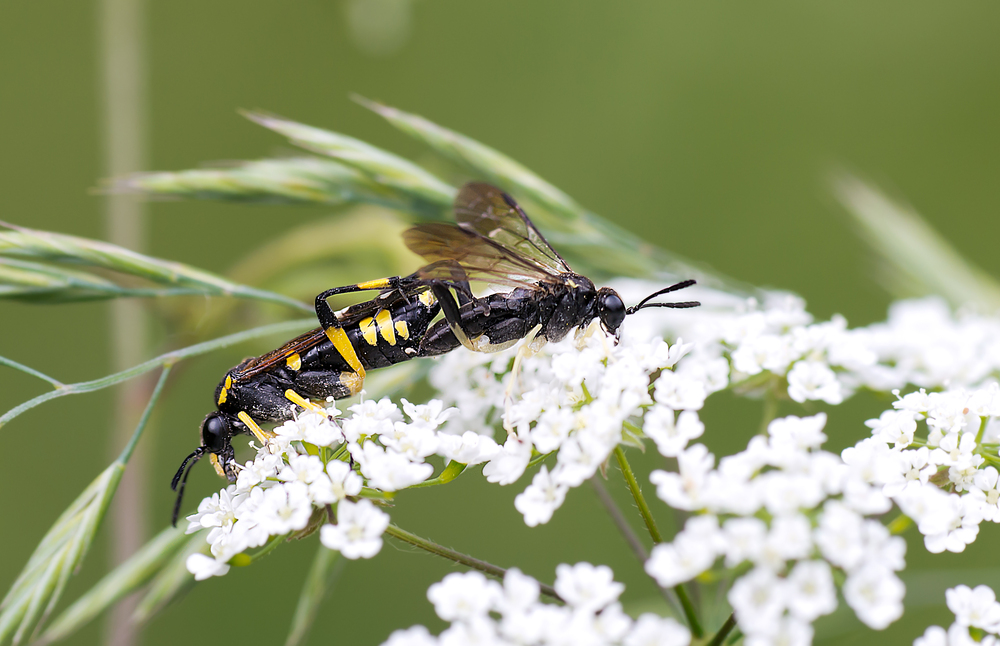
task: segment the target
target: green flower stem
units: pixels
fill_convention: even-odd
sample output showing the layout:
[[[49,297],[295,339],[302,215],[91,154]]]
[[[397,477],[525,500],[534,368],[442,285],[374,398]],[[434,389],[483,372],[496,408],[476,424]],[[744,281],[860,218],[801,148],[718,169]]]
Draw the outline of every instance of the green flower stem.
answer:
[[[733,612],[719,630],[705,646],[721,646],[728,635],[735,628],[737,624],[734,613]]]
[[[531,468],[545,461],[549,457],[554,453],[550,452],[543,454],[537,456],[530,461],[526,467],[526,470]]]
[[[648,552],[637,535],[627,521],[624,515],[596,474],[590,480],[601,502],[619,531],[640,563],[644,563],[648,558]]]
[[[637,481],[625,456],[621,446],[616,446],[614,453],[621,470],[625,478],[630,491],[637,505],[644,522],[655,545],[664,542],[664,541],[656,525],[649,508],[642,494]]]
[[[21,414],[49,400],[68,395],[94,391],[109,387],[128,380],[160,367],[175,363],[182,359],[207,353],[213,350],[234,345],[243,341],[273,334],[299,331],[317,323],[314,318],[307,318],[260,327],[205,342],[167,353],[126,370],[95,380],[67,385],[34,398],[12,409],[0,417],[0,427]]]
[[[599,478],[596,474],[590,481],[603,505],[614,523],[626,541],[639,562],[644,564],[648,558],[648,552],[636,533],[629,524],[623,513]],[[669,590],[656,584],[664,598],[677,615],[681,614],[681,609],[676,598],[670,594]]]
[[[630,491],[654,543],[659,544],[664,542],[652,516],[651,512],[642,494],[637,481],[620,445],[615,448],[615,455]],[[673,588],[680,602],[692,633],[697,638],[701,638],[705,635],[698,618],[696,610],[683,585],[679,584]]]
[[[980,426],[976,436],[976,442],[977,446],[980,445],[986,428],[986,418],[980,418]]]
[[[450,461],[449,463],[436,478],[433,478],[409,487],[411,489],[439,485],[448,483],[455,479],[466,469],[467,465],[453,461]]]
[[[65,384],[38,371],[5,357],[0,356],[0,365],[5,365],[41,379],[49,383],[56,389],[65,387]]]
[[[254,554],[250,555],[244,553],[238,554],[229,560],[228,564],[235,567],[244,567],[248,566],[264,557],[283,543],[287,535],[279,535],[277,536],[272,536],[264,546]]]
[[[387,534],[397,539],[434,554],[492,576],[502,579],[508,570],[434,543],[427,539],[421,538],[390,523],[386,531]],[[540,584],[541,593],[561,603],[566,603],[551,586]]]

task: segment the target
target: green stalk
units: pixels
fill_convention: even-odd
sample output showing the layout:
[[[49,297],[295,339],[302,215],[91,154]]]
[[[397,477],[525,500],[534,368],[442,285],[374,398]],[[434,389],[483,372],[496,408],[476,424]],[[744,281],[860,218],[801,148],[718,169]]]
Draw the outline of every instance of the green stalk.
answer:
[[[7,358],[0,356],[0,365],[6,365],[41,379],[49,383],[56,389],[65,387],[65,384],[29,367]]]
[[[344,562],[339,553],[320,544],[315,558],[304,583],[295,611],[288,637],[286,639],[285,646],[296,646],[304,642],[314,621],[321,603],[338,576]]]
[[[506,569],[475,558],[435,543],[427,539],[421,538],[390,523],[385,534],[431,553],[495,577],[502,579],[506,573]],[[561,603],[566,603],[551,586],[540,584],[541,593]]]
[[[719,630],[705,646],[720,646],[724,641],[731,631],[735,628],[737,624],[734,613],[733,612]]]
[[[658,529],[632,470],[620,445],[615,447],[615,455],[630,491],[654,543],[659,544],[664,542]],[[672,589],[677,595],[692,633],[697,638],[702,638],[705,634],[698,618],[696,610],[683,585],[679,584]]]
[[[12,409],[0,417],[0,427],[25,412],[49,400],[68,395],[94,391],[112,386],[160,367],[174,364],[182,359],[207,353],[213,350],[234,345],[243,341],[273,334],[299,331],[316,323],[315,319],[308,318],[268,325],[219,338],[167,353],[126,370],[95,380],[66,385],[32,399]]]

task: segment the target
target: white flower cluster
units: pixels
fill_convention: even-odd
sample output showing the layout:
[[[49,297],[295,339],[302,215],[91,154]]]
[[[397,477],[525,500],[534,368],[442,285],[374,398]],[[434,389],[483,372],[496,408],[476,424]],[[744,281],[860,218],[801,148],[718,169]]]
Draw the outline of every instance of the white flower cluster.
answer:
[[[788,417],[771,421],[767,435],[753,437],[745,451],[723,458],[716,469],[714,457],[703,444],[694,444],[679,453],[677,473],[654,471],[650,476],[659,497],[674,508],[702,514],[690,518],[672,542],[655,546],[645,570],[665,587],[689,581],[710,569],[722,558],[726,568],[751,569],[734,583],[727,595],[743,632],[758,643],[811,643],[813,621],[837,608],[834,569],[843,573],[843,595],[860,619],[873,628],[883,628],[902,615],[904,586],[894,573],[904,567],[905,542],[891,535],[882,523],[866,516],[886,513],[892,505],[880,489],[869,484],[862,470],[819,448],[826,438],[822,430],[827,418],[823,413],[808,418]]]
[[[514,501],[529,527],[548,522],[569,491],[592,477],[621,442],[641,443],[642,417],[646,416],[645,432],[665,450],[680,448],[704,431],[696,413],[709,393],[727,386],[725,376],[698,371],[670,370],[691,347],[680,341],[672,346],[658,338],[641,341],[626,339],[617,344],[598,332],[546,346],[540,353],[523,360],[517,379],[520,394],[506,412],[508,425],[514,428],[497,456],[482,471],[489,481],[503,485],[515,482],[524,472],[532,458],[557,453],[554,467],[542,466],[530,485]],[[489,421],[498,420],[504,408],[504,379],[510,379],[510,363],[516,349],[497,355],[483,355],[459,350],[446,356],[431,371],[431,381],[441,392],[441,396],[456,405],[458,412],[444,429],[458,432],[471,427],[486,433],[493,433]]]
[[[329,407],[324,415],[308,411],[274,429],[274,435],[258,452],[254,460],[240,467],[236,483],[200,503],[197,513],[188,517],[188,534],[207,528],[211,557],[194,553],[186,564],[199,580],[228,573],[230,559],[246,550],[264,545],[269,540],[318,526],[336,508],[336,525],[329,521],[320,527],[320,542],[350,559],[371,558],[381,549],[382,537],[390,518],[370,500],[363,498],[366,485],[372,494],[397,491],[424,481],[432,475],[434,467],[423,460],[429,456],[458,457],[475,464],[500,450],[489,438],[476,438],[473,442],[437,431],[453,411],[434,399],[426,405],[415,405],[403,399],[403,408],[410,421],[405,421],[397,406],[387,399],[365,401],[350,407],[352,415],[335,422],[330,420],[341,412]],[[360,475],[348,463],[349,457],[357,465]]]
[[[925,545],[930,552],[960,552],[977,537],[981,521],[1000,522],[1000,492],[998,488],[997,443],[1000,438],[1000,386],[994,383],[986,387],[970,390],[958,389],[928,394],[924,389],[901,397],[877,419],[867,421],[873,436],[844,451],[844,460],[864,472],[868,482],[878,485],[916,525],[925,538]],[[918,429],[926,429],[926,433],[917,436]]]
[[[1000,606],[992,589],[984,585],[971,589],[963,584],[946,591],[946,600],[948,607],[955,615],[955,621],[949,629],[936,626],[928,627],[923,636],[914,640],[914,646],[996,646],[1000,641]],[[975,638],[970,632],[970,628],[976,631]]]
[[[539,582],[515,569],[508,570],[502,584],[489,580],[479,572],[451,573],[429,588],[428,595],[438,616],[451,624],[438,636],[434,636],[422,625],[394,632],[383,646],[466,646],[473,643],[482,646],[612,646],[687,646],[691,640],[690,631],[673,619],[646,613],[634,620],[624,613],[618,599],[625,586],[614,581],[611,568],[583,563],[559,565],[556,570],[555,592],[567,603],[563,606],[541,603]]]

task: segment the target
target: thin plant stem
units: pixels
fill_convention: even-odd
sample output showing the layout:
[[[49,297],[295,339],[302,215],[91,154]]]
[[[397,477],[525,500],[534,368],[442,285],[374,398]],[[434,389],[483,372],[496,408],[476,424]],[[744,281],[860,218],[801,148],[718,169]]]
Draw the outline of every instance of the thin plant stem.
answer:
[[[305,581],[293,616],[291,628],[285,642],[285,646],[296,646],[304,642],[313,624],[322,601],[335,583],[343,568],[344,560],[339,553],[320,544],[318,550]]]
[[[628,523],[624,515],[596,474],[590,481],[596,492],[599,499],[603,505],[617,528],[638,560],[643,564],[648,558],[648,552],[636,533]]]
[[[640,563],[644,564],[648,558],[648,552],[607,489],[596,475],[589,480],[596,491],[598,497],[621,534]],[[669,589],[662,587],[657,582],[657,586],[664,598],[673,609],[678,616],[682,611],[675,596],[671,595]]]
[[[67,385],[34,398],[12,409],[0,417],[0,427],[21,414],[49,400],[68,395],[94,391],[112,386],[168,364],[172,364],[182,359],[203,354],[217,349],[234,345],[243,341],[273,334],[297,331],[316,323],[314,318],[291,321],[260,327],[197,344],[164,354],[128,369],[99,379]]]
[[[630,491],[654,543],[659,544],[664,542],[658,529],[632,470],[620,445],[615,448],[615,455]],[[683,585],[679,584],[673,588],[679,600],[692,633],[697,638],[704,637],[704,632],[697,615],[696,609]]]
[[[506,569],[456,551],[410,533],[390,523],[386,531],[387,534],[397,539],[434,554],[482,572],[502,579],[506,573]],[[551,586],[540,584],[541,593],[561,603],[566,603]]]
[[[721,646],[727,637],[737,624],[734,613],[731,613],[725,622],[719,630],[705,646]]]
[[[620,445],[615,448],[614,452],[619,465],[631,493],[636,503],[640,513],[654,543],[657,544],[664,542],[661,534],[655,523],[648,505],[645,500],[642,494],[638,483]]]
[[[57,389],[60,388],[65,387],[65,384],[38,371],[8,358],[0,356],[0,365],[5,365],[41,379],[47,382]]]
[[[161,394],[173,366],[173,361],[165,364],[158,380],[153,390],[148,403],[142,415],[132,436],[118,457],[116,461],[124,465],[128,462],[132,455],[138,442],[146,427],[154,406],[158,400]]]

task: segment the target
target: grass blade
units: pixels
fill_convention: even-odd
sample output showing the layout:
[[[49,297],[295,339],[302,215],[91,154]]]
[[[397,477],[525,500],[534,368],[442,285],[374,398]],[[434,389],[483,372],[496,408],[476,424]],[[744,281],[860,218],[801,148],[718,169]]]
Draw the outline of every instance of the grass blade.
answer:
[[[249,119],[286,137],[295,145],[333,158],[371,178],[376,184],[390,188],[419,200],[449,209],[457,190],[408,160],[346,135],[302,124],[274,116],[258,113],[246,113]]]
[[[226,167],[167,172],[139,173],[109,182],[109,191],[144,195],[156,198],[204,199],[258,203],[310,203],[332,205],[368,203],[439,218],[447,211],[450,204],[430,203],[413,195],[381,185],[365,173],[339,162],[313,157],[294,157],[290,158],[240,162]]]
[[[119,600],[144,585],[160,572],[170,560],[189,540],[183,530],[171,527],[166,529],[148,543],[138,552],[107,575],[56,618],[39,639],[43,644],[66,638],[91,621]]]
[[[319,544],[317,553],[303,586],[296,608],[289,633],[284,646],[297,646],[304,642],[313,623],[323,599],[332,587],[342,568],[343,563],[339,553],[329,549],[323,545]]]
[[[106,242],[6,224],[10,231],[0,231],[0,256],[90,266],[138,277],[156,283],[194,289],[199,293],[250,298],[280,303],[308,311],[308,306],[283,296],[237,284],[215,275],[185,264],[151,257]],[[34,271],[37,281],[42,279],[41,265],[36,262],[26,265],[23,261],[20,267],[8,265],[8,275],[19,268],[23,279],[26,271]],[[63,281],[85,281],[83,272],[63,272]],[[91,281],[87,284],[90,289],[97,289],[101,284]],[[106,282],[102,288],[108,289]],[[50,282],[54,276],[50,274]]]
[[[882,260],[883,282],[890,293],[897,298],[932,295],[942,296],[954,306],[961,306],[972,302],[990,311],[1000,307],[1000,284],[981,269],[966,261],[958,251],[913,210],[892,201],[876,188],[854,176],[843,175],[834,179],[833,186],[835,194],[858,226],[861,237],[869,243]]]

